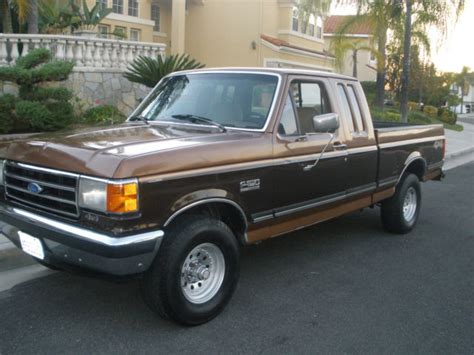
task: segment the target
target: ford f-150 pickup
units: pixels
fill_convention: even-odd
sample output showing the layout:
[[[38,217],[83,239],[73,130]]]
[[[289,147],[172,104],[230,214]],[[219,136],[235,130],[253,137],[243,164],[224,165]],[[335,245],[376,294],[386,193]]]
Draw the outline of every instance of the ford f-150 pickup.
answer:
[[[188,325],[200,324],[214,318],[230,300],[239,279],[239,251],[241,246],[258,242],[371,206],[380,206],[382,223],[387,232],[407,233],[415,227],[420,211],[421,193],[420,182],[441,178],[445,147],[444,129],[441,125],[419,125],[376,123],[372,121],[364,93],[356,79],[335,74],[301,70],[234,68],[197,70],[175,73],[164,78],[141,103],[123,125],[38,135],[22,140],[3,141],[0,145],[0,219],[3,223],[2,232],[17,246],[46,266],[67,271],[85,270],[105,275],[138,277],[145,303],[160,315]]]

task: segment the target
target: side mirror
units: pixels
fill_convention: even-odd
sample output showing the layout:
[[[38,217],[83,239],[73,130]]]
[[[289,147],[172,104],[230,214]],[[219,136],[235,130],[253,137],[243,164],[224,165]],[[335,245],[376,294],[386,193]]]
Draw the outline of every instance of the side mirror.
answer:
[[[334,133],[339,127],[339,119],[338,114],[334,113],[330,113],[326,114],[320,115],[313,117],[313,126],[316,133]]]

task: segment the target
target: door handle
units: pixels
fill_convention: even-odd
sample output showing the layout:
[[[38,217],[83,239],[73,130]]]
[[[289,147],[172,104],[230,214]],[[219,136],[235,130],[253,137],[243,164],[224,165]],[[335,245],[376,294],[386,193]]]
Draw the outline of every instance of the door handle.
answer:
[[[347,149],[347,145],[343,143],[339,143],[337,142],[333,144],[333,148],[336,150],[342,150]]]

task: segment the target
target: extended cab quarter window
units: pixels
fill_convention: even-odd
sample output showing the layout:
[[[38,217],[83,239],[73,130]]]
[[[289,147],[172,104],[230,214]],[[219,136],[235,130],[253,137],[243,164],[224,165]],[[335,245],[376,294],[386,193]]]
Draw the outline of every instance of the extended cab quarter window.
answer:
[[[357,95],[353,86],[351,85],[347,85],[349,97],[353,110],[353,115],[357,124],[358,128],[358,131],[361,132],[366,131],[366,127],[365,127]]]
[[[290,89],[295,102],[298,120],[300,128],[302,134],[312,133],[314,132],[313,121],[313,117],[316,116],[332,112],[329,103],[324,85],[320,83],[312,82],[306,82],[297,80],[292,82]]]
[[[350,132],[354,132],[355,130],[354,126],[355,127],[350,107],[349,100],[347,95],[343,84],[338,84],[337,87],[339,96],[341,100],[341,109],[344,116],[346,119],[344,121],[348,123]]]

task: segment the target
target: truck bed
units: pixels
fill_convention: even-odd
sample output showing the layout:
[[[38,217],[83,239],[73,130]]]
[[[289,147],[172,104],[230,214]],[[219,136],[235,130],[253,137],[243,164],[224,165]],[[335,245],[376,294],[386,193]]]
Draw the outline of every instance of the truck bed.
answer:
[[[373,122],[374,125],[375,135],[379,151],[378,158],[378,177],[379,185],[390,184],[397,181],[407,162],[418,157],[422,157],[426,161],[425,176],[439,171],[440,175],[444,156],[444,128],[441,124],[429,125],[417,125],[404,123],[390,122]]]

